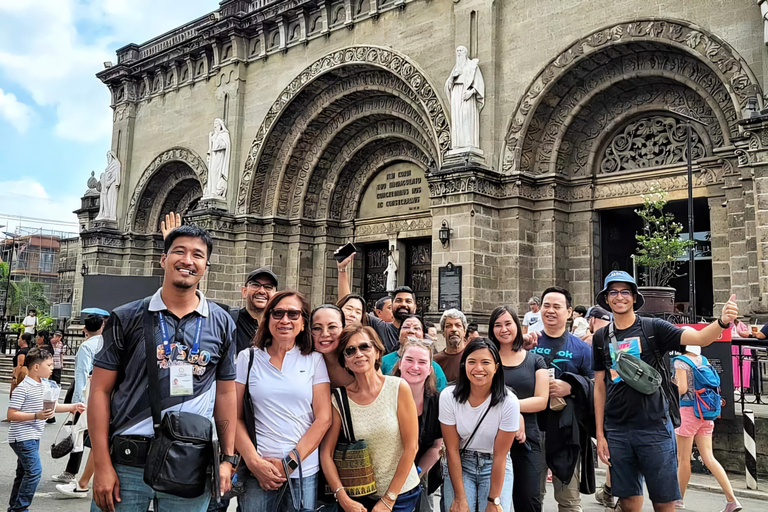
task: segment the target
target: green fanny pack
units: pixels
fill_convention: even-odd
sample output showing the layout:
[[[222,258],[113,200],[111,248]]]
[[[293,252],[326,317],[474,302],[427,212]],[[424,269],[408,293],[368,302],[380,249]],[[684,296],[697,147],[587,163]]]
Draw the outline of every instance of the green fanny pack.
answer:
[[[612,321],[607,329],[616,358],[615,365],[612,367],[624,381],[631,387],[639,392],[648,395],[654,394],[660,387],[662,380],[660,373],[652,366],[645,362],[640,358],[633,355],[625,351],[620,351],[619,346],[614,331],[614,325]]]

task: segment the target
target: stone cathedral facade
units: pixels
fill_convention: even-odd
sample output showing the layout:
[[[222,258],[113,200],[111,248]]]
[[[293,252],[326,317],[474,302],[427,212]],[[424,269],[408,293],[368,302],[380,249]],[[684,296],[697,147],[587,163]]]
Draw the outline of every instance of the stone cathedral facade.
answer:
[[[414,287],[423,313],[439,314],[440,270],[449,263],[461,267],[461,309],[482,322],[497,304],[520,306],[552,283],[569,287],[579,304],[590,304],[610,268],[631,269],[630,251],[621,244],[635,233],[620,222],[655,184],[668,191],[673,202],[687,199],[685,148],[687,116],[703,121],[692,125],[697,232],[705,233],[708,245],[702,256],[702,296],[711,295],[710,309],[736,293],[745,315],[768,314],[768,116],[763,116],[767,49],[761,5],[753,0],[224,0],[218,5],[211,0],[211,13],[143,44],[130,44],[118,50],[116,63],[96,75],[110,89],[114,114],[112,148],[122,165],[115,223],[96,223],[97,204],[91,196],[79,212],[82,227],[79,258],[93,274],[161,275],[159,221],[169,211],[183,212],[186,221],[208,228],[216,239],[212,265],[201,286],[209,298],[238,305],[243,277],[256,266],[271,266],[284,286],[305,292],[314,304],[336,301],[336,269],[332,251],[351,240],[361,249],[352,272],[354,288],[372,301],[384,294],[389,250],[397,257],[397,282]],[[451,152],[451,105],[444,88],[460,45],[479,63],[485,83],[478,152]],[[215,204],[202,199],[210,179],[209,136],[216,119],[224,120],[231,140],[226,196]],[[83,280],[74,275],[74,309],[78,310]]]

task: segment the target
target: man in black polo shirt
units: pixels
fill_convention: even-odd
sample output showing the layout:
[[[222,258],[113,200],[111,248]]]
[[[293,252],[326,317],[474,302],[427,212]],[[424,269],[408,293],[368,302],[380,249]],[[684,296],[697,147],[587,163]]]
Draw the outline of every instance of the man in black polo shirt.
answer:
[[[154,434],[149,400],[146,356],[157,361],[162,412],[182,411],[215,418],[223,460],[211,462],[220,475],[222,493],[229,488],[233,462],[236,415],[234,322],[222,308],[206,299],[197,287],[205,272],[212,249],[212,240],[207,232],[194,226],[181,226],[166,236],[160,264],[164,271],[163,286],[148,300],[135,301],[116,308],[109,317],[103,333],[103,346],[95,359],[89,403],[89,427],[95,464],[94,502],[103,511],[113,511],[120,501],[120,510],[143,512],[155,498],[160,510],[183,510],[187,512],[206,511],[212,494],[205,491],[201,497],[187,499],[156,492],[142,481],[148,441]],[[142,319],[146,308],[153,319],[155,353],[146,354]],[[111,450],[115,444],[131,448]]]
[[[263,313],[268,302],[276,292],[278,284],[277,276],[268,268],[260,268],[253,271],[247,276],[245,284],[241,288],[241,293],[245,303],[244,308],[230,310],[230,314],[236,322],[236,354],[250,347],[259,324],[263,318]]]

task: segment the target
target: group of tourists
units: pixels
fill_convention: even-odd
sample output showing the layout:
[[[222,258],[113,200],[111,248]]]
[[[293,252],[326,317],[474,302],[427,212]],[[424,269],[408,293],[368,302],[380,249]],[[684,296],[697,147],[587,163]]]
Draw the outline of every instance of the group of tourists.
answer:
[[[673,421],[678,397],[672,395],[670,368],[662,355],[711,344],[738,315],[734,296],[724,305],[720,318],[699,330],[683,330],[661,320],[641,319],[634,312],[644,301],[630,275],[611,271],[592,309],[581,311],[578,337],[568,326],[574,308],[569,290],[554,285],[529,302],[533,314],[522,320],[511,306],[501,305],[492,311],[485,338],[475,329],[470,337],[466,315],[455,308],[443,312],[438,325],[446,347],[436,352],[436,329],[418,316],[415,294],[407,286],[396,287],[369,312],[363,297],[351,293],[348,270],[355,254],[337,263],[339,302],[312,307],[299,291],[281,290],[277,276],[266,267],[247,274],[241,289],[244,308],[229,308],[206,299],[198,288],[214,249],[209,233],[171,216],[164,224],[163,284],[154,295],[112,310],[97,344],[89,353],[88,432],[92,448],[93,510],[143,512],[154,502],[154,511],[226,510],[234,497],[239,510],[256,512],[334,510],[349,512],[424,512],[433,510],[437,494],[442,512],[541,511],[549,471],[559,511],[581,511],[581,494],[595,493],[594,451],[610,467],[611,485],[600,490],[618,499],[616,511],[641,511],[644,481],[656,511],[672,511],[681,498]],[[39,466],[25,462],[28,451],[37,450],[42,424],[54,411],[43,411],[34,387],[54,371],[45,350],[26,353],[29,373],[14,393],[8,415],[16,432],[30,430],[32,443],[16,437],[11,443],[20,460],[10,510],[27,510],[39,478]],[[637,384],[623,369],[627,360],[655,369],[663,382]],[[72,405],[58,405],[56,410],[85,410],[77,383]],[[87,478],[73,484],[78,491],[87,490]]]

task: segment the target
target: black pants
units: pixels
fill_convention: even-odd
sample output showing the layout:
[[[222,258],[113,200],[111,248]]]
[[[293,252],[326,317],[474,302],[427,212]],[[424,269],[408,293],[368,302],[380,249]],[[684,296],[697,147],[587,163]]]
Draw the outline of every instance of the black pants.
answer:
[[[510,453],[514,472],[513,495],[513,506],[515,512],[542,512],[541,486],[542,456],[540,442],[527,440],[525,444],[514,443]]]
[[[51,376],[51,380],[55,381],[57,384],[61,385],[61,381],[62,369],[53,369],[52,375]]]

